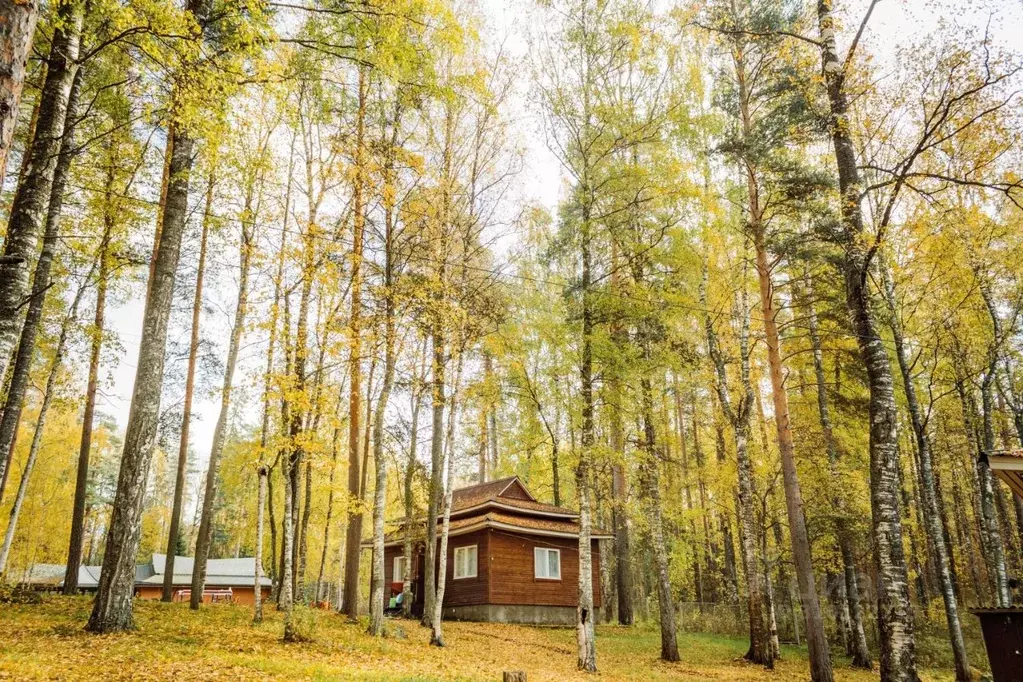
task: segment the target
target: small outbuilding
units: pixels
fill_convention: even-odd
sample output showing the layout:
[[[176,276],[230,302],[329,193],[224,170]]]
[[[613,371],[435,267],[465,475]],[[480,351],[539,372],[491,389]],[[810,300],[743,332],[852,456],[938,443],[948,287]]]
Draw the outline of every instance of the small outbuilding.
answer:
[[[255,590],[255,558],[208,559],[203,602],[222,601],[245,605],[253,605]],[[136,566],[135,579],[135,596],[144,599],[161,599],[167,558],[165,554],[153,554],[150,561]],[[30,568],[24,582],[37,589],[60,589],[63,584],[65,565],[49,564],[36,564]],[[190,595],[193,565],[193,557],[176,556],[174,562],[173,591],[175,601],[189,600]],[[78,589],[83,592],[93,592],[98,588],[102,566],[79,566]],[[264,574],[261,578],[262,595],[265,600],[270,595],[271,581]]]
[[[575,622],[579,579],[579,514],[573,510],[537,501],[517,476],[453,490],[446,567],[443,618],[457,620],[571,625]],[[404,549],[406,521],[402,519],[398,529],[385,538],[385,600],[389,603],[394,596],[401,593],[407,565]],[[412,613],[422,615],[424,603],[425,565],[425,523],[413,522],[414,545],[411,578],[413,589]],[[594,608],[601,606],[599,540],[613,537],[604,531],[592,529],[591,540]],[[372,547],[372,541],[365,541],[363,547]]]

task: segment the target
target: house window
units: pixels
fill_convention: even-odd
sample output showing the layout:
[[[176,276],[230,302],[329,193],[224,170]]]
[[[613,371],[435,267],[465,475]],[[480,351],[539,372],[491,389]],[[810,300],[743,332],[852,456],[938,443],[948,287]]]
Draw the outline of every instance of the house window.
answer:
[[[454,578],[457,579],[477,577],[477,545],[459,547],[454,549]]]
[[[561,580],[560,549],[538,547],[534,549],[534,574],[536,579],[544,579]]]
[[[393,560],[392,582],[404,582],[406,575],[406,557],[402,556],[396,556]]]

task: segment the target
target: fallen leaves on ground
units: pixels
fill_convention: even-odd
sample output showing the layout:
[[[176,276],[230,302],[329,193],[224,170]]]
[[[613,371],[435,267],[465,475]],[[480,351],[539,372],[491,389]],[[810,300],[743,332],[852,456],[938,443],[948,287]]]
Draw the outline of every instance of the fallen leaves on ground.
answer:
[[[388,620],[389,638],[375,639],[366,634],[365,623],[352,623],[331,612],[311,611],[302,615],[313,641],[300,644],[283,644],[281,615],[269,607],[262,625],[251,624],[251,609],[228,605],[208,606],[196,613],[185,605],[136,601],[136,632],[95,636],[82,630],[91,606],[90,598],[47,596],[40,604],[0,605],[0,680],[173,680],[179,682],[214,680],[343,680],[412,682],[500,680],[503,670],[526,670],[530,682],[563,682],[595,679],[575,671],[574,631],[562,628],[543,628],[487,623],[444,623],[446,648],[429,647],[429,631],[410,621]],[[598,631],[598,679],[631,681],[666,680],[780,681],[808,679],[805,651],[787,647],[773,672],[741,661],[746,642],[741,639],[699,634],[680,635],[683,663],[669,664],[658,661],[659,641],[656,629],[605,627]],[[853,671],[839,660],[835,676],[841,680],[872,680],[876,674]]]

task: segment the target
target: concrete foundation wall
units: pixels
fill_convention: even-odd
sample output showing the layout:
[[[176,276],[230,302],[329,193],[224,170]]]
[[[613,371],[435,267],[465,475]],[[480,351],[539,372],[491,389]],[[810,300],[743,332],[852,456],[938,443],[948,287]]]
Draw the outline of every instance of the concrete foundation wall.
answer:
[[[443,619],[450,620],[474,621],[541,625],[563,625],[570,626],[575,624],[576,607],[523,605],[503,605],[487,604],[479,605],[444,607],[443,612]]]

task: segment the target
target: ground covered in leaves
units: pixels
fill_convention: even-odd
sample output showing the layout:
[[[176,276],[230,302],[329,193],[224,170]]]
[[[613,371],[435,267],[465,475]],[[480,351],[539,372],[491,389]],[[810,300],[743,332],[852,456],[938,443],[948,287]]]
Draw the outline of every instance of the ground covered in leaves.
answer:
[[[193,614],[186,605],[136,601],[137,632],[97,637],[82,631],[90,610],[90,598],[49,596],[36,604],[0,604],[0,680],[249,680],[358,680],[406,682],[500,680],[502,670],[525,670],[530,682],[596,679],[576,673],[573,630],[473,623],[445,623],[446,648],[429,647],[428,631],[411,622],[390,620],[388,638],[375,640],[365,633],[365,623],[350,623],[330,612],[301,611],[298,616],[301,628],[312,640],[301,644],[282,644],[280,615],[270,608],[266,622],[258,626],[251,624],[251,609],[220,604]],[[608,626],[598,629],[599,680],[807,680],[808,672],[805,650],[783,647],[783,659],[772,673],[740,661],[746,643],[742,639],[688,633],[679,638],[683,662],[671,665],[658,662],[659,641],[656,629],[640,627],[628,629]],[[854,672],[840,658],[836,678],[843,680],[874,680],[877,673]],[[953,679],[949,672],[927,671],[926,680]]]

